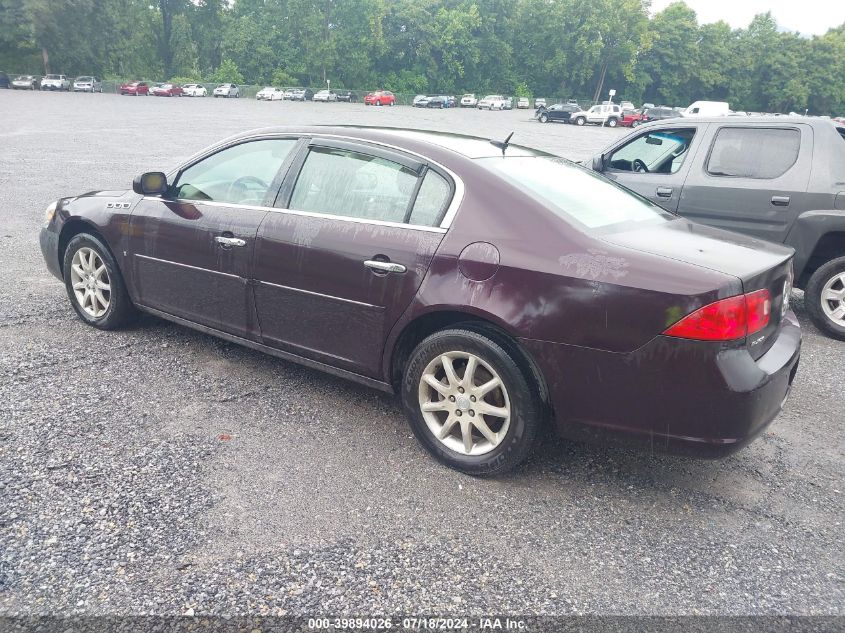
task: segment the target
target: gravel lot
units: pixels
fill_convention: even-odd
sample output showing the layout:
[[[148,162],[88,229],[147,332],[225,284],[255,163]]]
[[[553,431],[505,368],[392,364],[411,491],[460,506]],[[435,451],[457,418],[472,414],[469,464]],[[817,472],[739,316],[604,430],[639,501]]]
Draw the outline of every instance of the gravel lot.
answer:
[[[128,331],[105,333],[86,327],[74,316],[60,283],[46,272],[36,241],[45,206],[55,198],[94,189],[128,188],[135,174],[169,166],[215,140],[248,128],[287,123],[342,123],[429,128],[501,138],[515,130],[514,140],[582,160],[623,131],[536,123],[529,112],[427,111],[342,104],[257,103],[251,100],[171,99],[1,91],[0,98],[0,289],[0,614],[177,614],[186,612],[228,614],[572,614],[845,614],[845,557],[843,553],[845,345],[817,334],[796,299],[805,337],[801,367],[786,409],[760,441],[725,461],[700,461],[568,443],[551,438],[527,466],[499,480],[475,480],[439,466],[419,448],[393,398],[149,317]]]

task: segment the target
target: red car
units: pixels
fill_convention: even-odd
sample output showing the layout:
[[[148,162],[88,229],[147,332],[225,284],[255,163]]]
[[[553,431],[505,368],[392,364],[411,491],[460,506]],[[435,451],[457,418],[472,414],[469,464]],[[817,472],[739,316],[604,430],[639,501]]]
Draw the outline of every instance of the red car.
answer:
[[[183,90],[181,86],[169,83],[165,83],[163,84],[158,84],[152,88],[151,93],[154,96],[164,96],[171,97],[176,96],[181,97],[183,94]]]
[[[121,95],[132,95],[136,96],[149,94],[149,85],[145,82],[138,81],[127,83],[120,85],[119,90]]]
[[[682,116],[680,112],[672,108],[664,107],[657,107],[644,110],[640,113],[636,111],[625,114],[619,125],[632,128],[648,122],[676,118]]]
[[[391,106],[395,105],[395,96],[392,92],[382,90],[369,93],[364,99],[365,105],[369,105],[382,106],[387,105]]]

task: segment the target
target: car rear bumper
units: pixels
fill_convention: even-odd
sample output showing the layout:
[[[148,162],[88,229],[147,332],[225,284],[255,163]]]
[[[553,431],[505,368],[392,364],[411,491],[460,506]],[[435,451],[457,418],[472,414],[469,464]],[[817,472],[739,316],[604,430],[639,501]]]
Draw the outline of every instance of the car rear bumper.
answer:
[[[629,355],[530,340],[523,340],[546,380],[558,430],[562,436],[593,441],[613,440],[625,444],[640,444],[657,451],[708,457],[721,457],[737,451],[762,433],[780,412],[787,398],[798,367],[801,344],[801,329],[794,314],[789,312],[780,324],[775,342],[763,356],[755,361],[744,346],[695,341],[660,336]]]

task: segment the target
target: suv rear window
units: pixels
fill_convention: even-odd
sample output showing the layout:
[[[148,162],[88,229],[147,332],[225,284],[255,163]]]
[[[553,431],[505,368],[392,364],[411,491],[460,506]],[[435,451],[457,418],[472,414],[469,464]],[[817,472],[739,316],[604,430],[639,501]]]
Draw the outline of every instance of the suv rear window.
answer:
[[[740,177],[756,179],[774,179],[786,173],[796,163],[800,146],[800,130],[793,128],[755,128],[725,127],[720,129],[713,144],[707,164],[707,172],[712,176]]]

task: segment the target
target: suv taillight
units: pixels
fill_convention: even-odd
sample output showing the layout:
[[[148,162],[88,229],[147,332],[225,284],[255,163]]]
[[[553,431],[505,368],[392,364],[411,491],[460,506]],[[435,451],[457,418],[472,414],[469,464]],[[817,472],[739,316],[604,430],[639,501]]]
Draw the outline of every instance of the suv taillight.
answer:
[[[727,298],[707,305],[691,313],[664,331],[664,335],[688,339],[714,341],[728,341],[742,338],[760,331],[768,325],[771,313],[771,298],[768,290],[764,289],[746,294]]]

